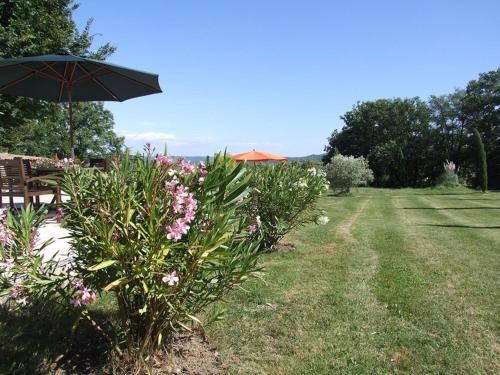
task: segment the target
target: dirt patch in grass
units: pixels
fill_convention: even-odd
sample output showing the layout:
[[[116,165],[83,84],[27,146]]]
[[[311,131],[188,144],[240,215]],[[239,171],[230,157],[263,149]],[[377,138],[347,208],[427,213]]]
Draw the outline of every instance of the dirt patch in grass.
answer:
[[[184,374],[199,375],[212,374],[216,375],[226,373],[226,368],[220,359],[217,346],[208,340],[208,338],[198,333],[188,333],[190,334],[179,335],[176,339],[174,345],[174,354],[173,369],[175,374]]]
[[[89,355],[82,359],[80,355],[74,355],[59,366],[52,365],[52,373],[59,375],[67,375],[71,374],[80,375],[100,375],[104,374],[125,375],[131,374],[138,375],[165,375],[169,374],[200,375],[217,375],[226,373],[226,368],[220,359],[217,346],[210,342],[208,338],[199,332],[188,332],[178,334],[174,340],[172,350],[159,353],[155,358],[150,372],[138,369],[133,361],[127,360],[126,356],[123,358],[114,358],[99,368],[92,366],[92,353],[85,353]]]
[[[275,247],[275,251],[280,252],[290,252],[295,250],[296,249],[296,245],[292,243],[278,243]]]
[[[366,209],[368,203],[365,199],[360,205],[356,211],[346,220],[339,224],[337,228],[337,234],[342,238],[348,241],[353,241],[354,239],[351,233],[351,229],[359,217]]]

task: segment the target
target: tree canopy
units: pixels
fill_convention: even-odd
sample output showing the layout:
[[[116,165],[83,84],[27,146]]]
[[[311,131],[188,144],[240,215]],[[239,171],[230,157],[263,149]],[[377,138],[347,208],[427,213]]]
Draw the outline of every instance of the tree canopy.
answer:
[[[94,36],[90,30],[93,20],[89,19],[85,27],[80,32],[71,16],[79,6],[70,0],[33,0],[27,1],[5,0],[0,3],[0,57],[4,58],[58,53],[68,49],[72,54],[104,60],[116,50],[109,42],[93,49]],[[50,156],[54,154],[67,157],[70,153],[68,134],[68,116],[65,104],[52,103],[33,99],[0,94],[0,151],[42,156]],[[114,122],[112,113],[104,108],[103,103],[73,103],[76,133],[76,155],[83,157],[94,155],[107,155],[121,152],[123,145],[123,138],[117,136],[113,130]]]
[[[470,81],[465,90],[458,90],[448,95],[432,96],[426,101],[417,98],[405,98],[383,99],[358,103],[341,117],[345,124],[340,131],[335,130],[329,138],[324,161],[328,162],[335,153],[339,152],[344,155],[363,156],[367,158],[374,173],[376,185],[396,187],[429,185],[443,172],[443,163],[447,160],[454,161],[461,177],[472,183],[477,180],[476,175],[477,168],[471,144],[473,129],[477,128],[483,140],[488,163],[489,186],[500,186],[500,69],[478,75],[479,79]]]

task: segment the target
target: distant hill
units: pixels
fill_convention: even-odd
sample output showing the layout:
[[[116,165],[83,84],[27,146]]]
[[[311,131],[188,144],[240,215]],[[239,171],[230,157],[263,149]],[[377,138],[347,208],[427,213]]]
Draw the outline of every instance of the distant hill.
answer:
[[[289,161],[304,161],[308,160],[317,161],[321,162],[323,155],[324,154],[312,154],[310,155],[298,157],[288,157]],[[197,163],[201,161],[205,161],[206,160],[206,156],[187,156],[183,158],[185,158],[193,163]],[[176,158],[178,157],[173,157]]]
[[[299,157],[289,157],[287,158],[291,161],[304,161],[308,160],[317,161],[321,162],[322,160],[323,154],[311,154],[311,155]]]

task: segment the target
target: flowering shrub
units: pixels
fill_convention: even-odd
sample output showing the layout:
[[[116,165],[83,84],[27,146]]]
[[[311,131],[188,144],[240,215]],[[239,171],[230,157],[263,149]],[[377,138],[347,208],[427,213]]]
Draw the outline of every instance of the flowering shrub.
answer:
[[[373,181],[373,171],[369,168],[368,161],[363,157],[344,156],[339,154],[332,157],[331,161],[327,166],[327,178],[333,190],[339,190],[343,193],[349,193],[351,187],[366,185]]]
[[[457,174],[458,170],[454,162],[450,161],[446,161],[443,165],[444,170],[442,174],[438,178],[436,181],[436,186],[451,187],[456,187],[460,184],[459,179]]]
[[[190,321],[198,322],[196,315],[209,304],[219,299],[230,289],[258,271],[257,263],[258,237],[249,235],[248,228],[256,224],[254,217],[248,219],[237,212],[237,208],[249,191],[248,181],[243,164],[237,166],[224,155],[218,155],[210,162],[194,165],[184,160],[173,160],[165,155],[154,156],[149,150],[147,156],[132,163],[127,155],[115,163],[108,174],[76,167],[67,172],[62,183],[62,188],[71,198],[64,206],[65,227],[71,232],[74,254],[71,271],[78,277],[71,282],[75,290],[70,304],[83,311],[98,297],[98,293],[109,292],[117,298],[118,322],[111,322],[112,332],[120,345],[138,351],[143,355],[152,353],[180,327],[188,328]]]
[[[39,242],[39,229],[45,220],[46,212],[44,208],[36,210],[28,206],[16,214],[0,208],[0,299],[5,298],[13,308],[23,308],[28,305],[40,307],[47,306],[51,308],[61,307],[61,301],[68,299],[71,292],[69,288],[61,286],[67,285],[70,275],[58,263],[55,259],[44,259],[43,250],[51,241]]]
[[[66,158],[59,160],[58,158],[57,160],[51,159],[44,159],[34,160],[31,165],[35,168],[58,168],[63,169],[70,166],[73,166],[79,163],[76,159],[70,158]]]
[[[273,250],[277,243],[290,231],[298,226],[317,221],[325,224],[329,221],[316,206],[316,202],[319,196],[329,188],[325,177],[325,173],[319,168],[293,163],[266,165],[260,165],[253,171],[251,182],[253,189],[248,203],[242,207],[248,217],[253,218],[252,224],[247,228],[248,232],[251,236],[262,235],[261,251]]]

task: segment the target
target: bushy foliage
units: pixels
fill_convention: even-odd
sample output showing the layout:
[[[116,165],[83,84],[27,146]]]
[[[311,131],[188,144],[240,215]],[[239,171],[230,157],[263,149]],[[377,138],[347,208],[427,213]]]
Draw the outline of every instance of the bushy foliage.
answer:
[[[248,182],[243,165],[236,166],[224,155],[217,155],[213,161],[196,167],[183,160],[174,161],[167,156],[158,155],[155,159],[149,152],[144,161],[140,158],[133,164],[126,156],[107,174],[76,168],[64,178],[63,189],[69,193],[71,199],[65,206],[67,227],[72,235],[75,254],[74,268],[86,284],[99,291],[110,291],[115,294],[121,319],[117,330],[128,340],[128,345],[144,353],[152,352],[179,327],[185,327],[190,321],[198,321],[195,315],[209,304],[221,298],[227,290],[240,283],[258,270],[256,263],[258,243],[248,236],[247,229],[251,220],[236,213],[238,203],[249,193]]]
[[[52,261],[43,261],[39,251],[32,253],[36,256],[26,260],[26,254],[33,250],[29,240],[43,219],[22,219],[33,211],[21,214],[17,228],[10,213],[6,218],[8,225],[2,231],[2,290],[16,299],[27,297],[28,302],[32,292],[42,290],[41,294],[50,295],[53,301],[76,312],[80,318],[88,318],[98,325],[119,351],[124,348],[144,359],[168,342],[175,331],[199,322],[196,315],[209,304],[220,299],[228,290],[257,274],[258,236],[250,235],[248,229],[256,219],[241,215],[239,205],[244,204],[249,192],[248,176],[243,165],[237,165],[225,155],[216,155],[215,160],[195,166],[183,160],[172,160],[168,156],[148,154],[132,163],[128,155],[116,161],[110,172],[105,173],[77,166],[67,169],[61,187],[71,198],[58,213],[59,221],[64,216],[65,227],[71,232],[72,250],[70,264],[65,268]],[[103,293],[111,293],[117,300],[117,318],[103,322],[95,321],[89,308]],[[39,279],[40,288],[32,288],[30,282]],[[22,239],[22,250],[14,247]],[[17,276],[12,278],[4,272],[14,272]],[[16,288],[18,278],[23,285]],[[42,271],[46,264],[51,270]],[[23,306],[24,299],[17,302]]]
[[[436,186],[441,187],[446,187],[450,188],[456,187],[460,185],[459,178],[457,174],[457,168],[454,162],[450,161],[446,161],[443,166],[444,170],[443,172],[436,181]]]
[[[477,170],[477,159],[470,142],[474,137],[473,129],[477,129],[481,136],[486,156],[489,187],[500,187],[500,106],[500,68],[497,69],[481,74],[476,79],[469,81],[465,89],[458,89],[448,95],[432,96],[426,101],[419,98],[405,98],[381,99],[357,103],[341,117],[344,123],[342,129],[333,131],[325,148],[324,163],[329,163],[336,150],[345,155],[365,156],[369,160],[375,176],[374,184],[378,186],[399,187],[422,187],[437,179],[442,173],[442,160],[453,160],[460,169],[460,178],[471,181]]]
[[[349,193],[351,187],[366,185],[373,181],[373,173],[368,164],[367,160],[363,157],[344,156],[339,154],[332,157],[331,161],[327,166],[327,178],[333,190],[339,190],[343,193]]]
[[[30,205],[15,214],[5,209],[0,209],[0,299],[6,298],[6,302],[13,308],[23,308],[27,306],[40,308],[48,307],[53,311],[60,310],[61,302],[64,311],[64,300],[68,301],[71,294],[68,281],[71,277],[65,268],[60,266],[57,260],[53,258],[44,258],[43,251],[50,241],[40,242],[39,237],[39,229],[43,224],[47,213],[45,208],[35,210]]]
[[[316,206],[316,202],[320,195],[328,189],[324,171],[319,167],[313,167],[309,164],[291,163],[284,163],[275,165],[263,164],[258,166],[253,170],[251,182],[253,188],[249,202],[243,209],[248,216],[258,218],[249,229],[253,233],[262,235],[261,251],[268,251],[273,250],[278,242],[293,229],[304,224],[316,221],[326,223],[328,220]]]

